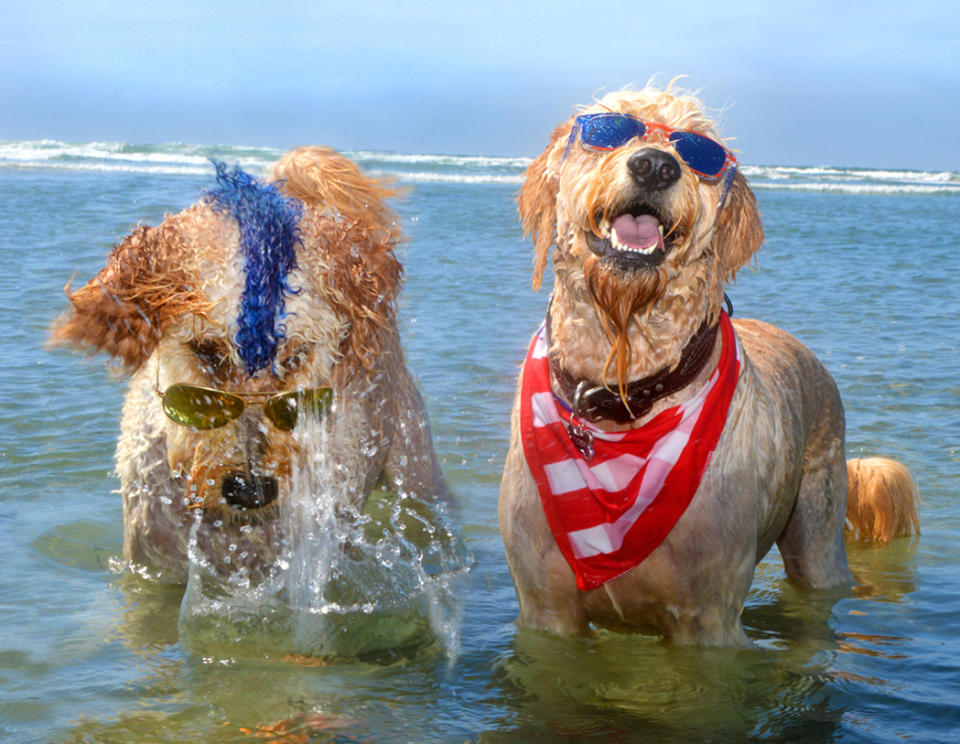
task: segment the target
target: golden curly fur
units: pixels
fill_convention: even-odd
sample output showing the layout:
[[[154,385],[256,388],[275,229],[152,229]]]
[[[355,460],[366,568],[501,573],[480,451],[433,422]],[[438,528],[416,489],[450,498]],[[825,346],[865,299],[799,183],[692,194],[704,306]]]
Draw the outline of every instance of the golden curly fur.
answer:
[[[227,557],[229,545],[245,545],[250,570],[267,562],[282,538],[275,507],[291,489],[294,465],[304,459],[305,435],[298,429],[286,432],[266,422],[258,405],[248,404],[241,416],[223,427],[200,431],[175,423],[164,415],[159,392],[178,382],[247,394],[272,394],[331,385],[335,402],[328,419],[328,459],[340,500],[359,507],[374,486],[398,488],[425,499],[444,498],[445,488],[430,437],[425,409],[404,362],[396,322],[396,301],[403,273],[394,248],[403,237],[396,218],[384,201],[396,193],[386,182],[364,176],[352,162],[327,147],[302,147],[283,156],[273,168],[273,184],[302,204],[296,258],[282,320],[285,332],[272,365],[251,374],[239,356],[235,337],[245,271],[239,247],[240,234],[236,220],[204,199],[153,227],[138,226],[109,254],[105,268],[82,288],[67,292],[72,307],[53,329],[52,341],[90,347],[116,357],[131,374],[116,459],[124,506],[124,556],[130,563],[147,566],[168,580],[183,581],[194,514],[202,513],[197,535],[212,556]],[[269,494],[238,505],[225,497],[224,484],[231,477],[236,488],[270,482]]]
[[[849,531],[860,540],[886,544],[896,537],[919,534],[920,528],[917,506],[919,496],[917,486],[908,470],[898,462],[883,458],[854,458],[847,461],[848,482],[847,525]]]
[[[856,535],[880,541],[918,530],[915,487],[904,467],[886,460],[863,461],[850,473],[850,512],[846,513],[848,480],[844,458],[844,412],[834,381],[810,351],[783,331],[754,320],[734,320],[744,359],[724,432],[690,506],[661,545],[634,569],[594,590],[580,591],[549,530],[521,442],[518,395],[513,411],[511,443],[503,475],[499,511],[501,531],[519,599],[521,625],[563,633],[584,632],[594,625],[664,634],[678,641],[715,644],[747,643],[739,618],[756,564],[776,541],[790,579],[819,589],[851,584],[844,548],[844,514]],[[627,383],[676,367],[688,342],[705,322],[715,324],[723,307],[724,287],[761,247],[763,230],[752,191],[738,170],[721,208],[724,181],[701,178],[681,160],[660,129],[610,151],[594,151],[569,140],[574,118],[556,127],[544,152],[531,163],[517,200],[520,220],[535,246],[533,285],[539,289],[552,247],[555,279],[548,310],[550,358],[573,377],[596,381],[624,396]],[[607,94],[581,113],[618,112],[676,129],[692,130],[722,142],[702,104],[689,92],[650,87]],[[663,247],[644,256],[619,248],[613,224],[617,217],[639,213],[660,223]],[[688,387],[657,402],[649,413],[629,424],[601,420],[591,422],[608,432],[639,425],[699,392],[720,355],[719,340],[706,366]],[[633,174],[638,158],[667,163],[673,180],[651,183]],[[859,486],[881,472],[887,473],[877,497],[867,497]],[[864,517],[867,498],[882,516]],[[553,391],[562,397],[554,375]]]

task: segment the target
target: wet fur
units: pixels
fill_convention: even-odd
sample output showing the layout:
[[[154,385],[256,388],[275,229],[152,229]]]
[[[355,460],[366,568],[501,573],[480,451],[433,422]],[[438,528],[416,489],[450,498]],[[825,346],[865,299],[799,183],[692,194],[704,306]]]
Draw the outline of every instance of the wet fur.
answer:
[[[681,643],[747,644],[740,617],[757,563],[776,542],[790,580],[814,588],[845,587],[852,583],[844,548],[845,515],[854,534],[881,542],[917,531],[916,488],[903,466],[888,460],[863,461],[849,480],[844,459],[844,415],[839,393],[829,373],[807,348],[784,331],[755,320],[734,319],[744,358],[725,430],[692,503],[662,544],[641,564],[597,589],[581,592],[548,527],[537,490],[525,460],[519,428],[519,386],[511,421],[511,443],[503,473],[499,509],[500,527],[520,605],[519,625],[565,634],[582,633],[595,626],[661,634]],[[677,364],[684,347],[706,318],[715,322],[722,308],[724,287],[760,248],[764,234],[754,197],[739,171],[722,209],[717,208],[723,183],[707,183],[682,164],[680,179],[661,194],[641,194],[627,171],[627,159],[643,147],[673,152],[657,133],[609,152],[589,151],[575,143],[564,158],[573,118],[556,128],[545,151],[530,166],[518,198],[520,220],[535,246],[533,286],[539,288],[552,247],[556,275],[550,303],[551,352],[573,376],[605,382],[612,390]],[[589,250],[588,237],[600,235],[600,222],[639,197],[656,204],[672,244],[660,266],[629,272],[613,270]],[[719,138],[699,101],[688,93],[650,88],[609,94],[582,113],[614,111]],[[640,424],[695,394],[717,363],[719,345],[702,373],[688,388],[658,402]],[[878,480],[880,472],[889,474],[873,496],[857,485]],[[883,513],[866,527],[859,520],[870,511]],[[609,431],[625,427],[610,422],[595,422]]]
[[[304,147],[286,154],[274,167],[272,178],[284,195],[302,203],[299,238],[282,316],[283,333],[272,364],[251,374],[238,352],[235,331],[245,281],[237,220],[206,198],[153,227],[138,226],[114,248],[101,272],[77,291],[67,290],[72,309],[55,325],[51,341],[87,347],[116,357],[130,374],[116,459],[124,508],[124,558],[169,581],[184,581],[188,564],[187,549],[196,512],[202,513],[195,539],[215,565],[239,545],[228,570],[243,570],[253,577],[272,561],[282,536],[276,506],[290,489],[292,473],[305,455],[298,434],[277,429],[251,404],[237,420],[215,430],[197,431],[167,419],[156,391],[178,382],[229,390],[280,392],[331,384],[337,398],[328,426],[330,467],[342,502],[360,509],[370,490],[381,485],[429,500],[445,498],[445,488],[432,445],[424,406],[405,363],[396,325],[396,301],[403,273],[394,249],[403,236],[384,199],[396,193],[385,183],[363,176],[353,163],[326,147]],[[221,499],[221,482],[227,473],[268,474],[279,480],[279,500],[261,509],[236,509]]]

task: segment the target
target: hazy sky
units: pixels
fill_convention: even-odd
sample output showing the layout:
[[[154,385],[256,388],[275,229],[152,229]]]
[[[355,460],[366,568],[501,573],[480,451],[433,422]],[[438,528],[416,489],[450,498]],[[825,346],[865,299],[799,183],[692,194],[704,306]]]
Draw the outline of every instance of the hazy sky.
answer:
[[[960,0],[707,1],[700,0],[533,2],[518,0],[431,1],[207,0],[31,0],[6,4],[0,26],[0,139],[57,139],[74,142],[121,140],[140,144],[170,142],[280,146],[319,142],[339,148],[463,154],[537,155],[554,125],[599,94],[658,76],[662,83],[680,73],[718,115],[721,128],[746,163],[823,165],[960,170]]]

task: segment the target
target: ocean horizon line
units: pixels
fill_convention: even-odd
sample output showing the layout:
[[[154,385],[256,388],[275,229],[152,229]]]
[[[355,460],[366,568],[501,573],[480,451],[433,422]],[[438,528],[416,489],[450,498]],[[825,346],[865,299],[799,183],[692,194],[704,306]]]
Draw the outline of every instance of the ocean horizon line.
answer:
[[[287,149],[281,147],[225,144],[213,145],[181,143],[137,144],[119,141],[66,142],[54,139],[20,140],[0,139],[0,170],[32,169],[40,170],[185,176],[203,175],[211,171],[211,160],[222,160],[249,170],[262,172]],[[820,164],[804,165],[743,163],[740,167],[755,189],[872,194],[960,194],[960,173],[954,171],[836,166]],[[368,149],[341,149],[342,153],[368,172],[409,183],[490,184],[521,184],[532,157],[430,153],[409,153]]]

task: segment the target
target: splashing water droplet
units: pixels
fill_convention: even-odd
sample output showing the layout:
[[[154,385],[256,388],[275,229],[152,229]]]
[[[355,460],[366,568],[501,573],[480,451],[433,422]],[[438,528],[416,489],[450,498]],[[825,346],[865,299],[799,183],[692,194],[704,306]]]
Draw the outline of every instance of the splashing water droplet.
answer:
[[[375,458],[383,450],[380,442],[371,439],[345,458],[337,455],[333,442],[340,410],[336,405],[323,420],[305,420],[293,431],[297,454],[290,463],[284,462],[281,495],[270,510],[248,515],[225,504],[215,510],[195,510],[189,547],[190,575],[181,610],[181,628],[186,644],[200,632],[227,640],[255,636],[255,643],[307,655],[349,656],[431,646],[438,640],[452,662],[459,644],[459,602],[455,591],[456,577],[468,571],[470,559],[442,507],[430,504],[396,484],[395,492],[375,491],[368,496],[357,483],[355,456]],[[271,461],[267,467],[279,468],[279,463]],[[409,465],[406,455],[397,459]]]

